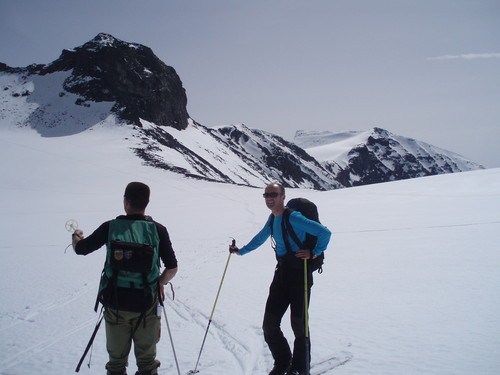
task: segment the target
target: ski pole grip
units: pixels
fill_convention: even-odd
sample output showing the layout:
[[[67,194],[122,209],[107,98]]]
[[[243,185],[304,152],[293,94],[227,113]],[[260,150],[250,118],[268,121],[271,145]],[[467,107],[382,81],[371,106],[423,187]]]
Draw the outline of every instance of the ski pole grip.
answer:
[[[236,240],[232,237],[230,237],[232,240],[231,245],[229,247],[229,251],[230,255],[235,252],[237,252],[236,244]]]

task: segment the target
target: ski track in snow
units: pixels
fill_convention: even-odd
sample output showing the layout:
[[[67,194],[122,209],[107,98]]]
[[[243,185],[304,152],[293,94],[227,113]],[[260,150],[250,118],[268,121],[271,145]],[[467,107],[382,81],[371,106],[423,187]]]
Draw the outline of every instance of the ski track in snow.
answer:
[[[56,316],[69,305],[79,300],[82,296],[88,292],[89,286],[87,283],[84,287],[79,289],[60,298],[39,303],[34,308],[26,305],[25,310],[17,312],[8,312],[3,314],[0,319],[0,331],[6,338],[11,330],[15,330],[14,334],[20,335],[24,332],[28,332],[32,330],[39,324],[38,320],[44,322],[52,316]],[[77,322],[72,321],[68,324],[61,325],[58,330],[47,335],[42,340],[35,343],[23,346],[14,344],[7,344],[7,349],[12,348],[16,353],[9,352],[9,356],[4,361],[0,362],[0,375],[13,366],[31,360],[34,355],[42,353],[49,348],[70,336],[81,331],[81,336],[85,337],[88,328],[95,324],[95,317],[92,318]],[[7,324],[5,320],[11,321]]]
[[[35,318],[41,314],[52,312],[65,306],[75,301],[79,300],[79,298],[88,291],[88,284],[85,288],[78,290],[66,297],[55,300],[50,300],[38,305],[34,310],[30,306],[26,306],[25,311],[17,313],[5,313],[0,319],[0,332],[2,332],[12,328],[20,324],[35,322]],[[4,317],[6,317],[13,322],[4,325]]]
[[[16,364],[23,361],[23,358],[29,358],[35,354],[41,353],[51,346],[68,337],[94,324],[95,324],[95,319],[93,318],[76,325],[71,329],[59,332],[45,340],[43,340],[18,352],[12,357],[11,357],[6,361],[0,364],[0,372],[3,372],[11,367]]]
[[[265,345],[262,345],[260,351],[253,350],[246,344],[235,337],[214,320],[212,320],[208,333],[208,337],[214,338],[216,343],[221,343],[224,350],[232,356],[234,361],[241,370],[243,374],[251,375],[261,373],[267,373],[265,367],[267,362],[262,359],[268,358],[267,363],[272,363],[272,359]],[[205,331],[209,320],[208,315],[177,299],[175,302],[169,305],[172,310],[179,318],[189,322],[193,322]],[[339,355],[335,355],[311,364],[311,375],[324,375],[329,373],[339,366],[345,365],[352,360],[353,354],[347,351],[342,351]],[[217,361],[204,359],[203,353],[202,353],[197,371],[201,373],[206,372],[207,369],[216,368],[221,365]],[[262,342],[262,333],[260,327],[254,327],[255,334]]]
[[[346,234],[359,233],[382,232],[410,231],[417,229],[435,229],[448,228],[461,227],[478,226],[498,224],[500,223],[500,221],[490,221],[488,222],[478,222],[466,223],[448,224],[427,226],[416,227],[418,226],[410,227],[395,227],[391,228],[369,229],[358,230],[344,231],[339,231],[334,234]]]
[[[259,357],[252,354],[252,350],[243,342],[239,340],[213,318],[208,331],[207,340],[204,345],[207,346],[209,337],[213,338],[211,345],[214,341],[217,345],[222,344],[223,350],[231,356],[233,361],[244,374],[252,374],[254,370],[259,370],[253,366],[249,370],[247,357],[255,357],[252,362],[256,362]],[[177,299],[168,305],[177,316],[184,321],[194,323],[202,329],[203,335],[207,328],[209,320],[209,316],[195,308]],[[218,366],[218,362],[207,358],[206,353],[202,352],[199,365],[197,370]],[[202,341],[203,336],[200,336],[200,346]],[[199,355],[199,346],[196,351]]]
[[[312,364],[310,369],[311,375],[323,375],[328,374],[337,368],[346,364],[351,361],[353,357],[352,353],[346,352],[342,352],[341,356],[333,356]]]
[[[263,353],[253,353],[249,347],[225,329],[223,325],[212,319],[205,346],[212,345],[222,346],[222,350],[227,353],[231,360],[241,371],[239,373],[250,375],[263,370],[258,368],[258,362]],[[18,350],[5,361],[0,363],[0,374],[6,371],[11,367],[20,363],[36,354],[43,353],[43,351],[71,335],[81,331],[81,337],[86,340],[89,332],[96,322],[95,316],[67,329],[60,330],[41,341]],[[19,325],[34,323],[40,314],[50,314],[79,299],[87,290],[87,286],[65,297],[43,303],[34,310],[29,309],[27,313],[14,313],[4,314],[1,321],[6,317],[13,322],[0,328],[3,334]],[[191,306],[177,299],[165,305],[167,316],[174,313],[173,321],[181,320],[190,324],[195,323],[200,329],[200,343],[207,326],[209,319],[208,315]],[[208,358],[206,350],[201,354],[199,369],[206,373],[209,368],[220,368],[220,358]],[[172,362],[165,367],[160,368],[159,374],[170,373],[174,369]],[[193,347],[193,353],[198,354],[200,347]],[[248,358],[252,358],[250,368]],[[260,330],[255,327],[255,331]]]

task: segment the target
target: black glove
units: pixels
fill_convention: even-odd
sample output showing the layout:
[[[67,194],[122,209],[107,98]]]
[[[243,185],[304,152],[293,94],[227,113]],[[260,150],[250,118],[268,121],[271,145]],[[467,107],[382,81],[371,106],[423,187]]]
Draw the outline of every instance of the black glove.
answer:
[[[229,247],[229,251],[231,254],[234,253],[238,253],[239,249],[236,246],[236,241],[233,237],[231,245]]]

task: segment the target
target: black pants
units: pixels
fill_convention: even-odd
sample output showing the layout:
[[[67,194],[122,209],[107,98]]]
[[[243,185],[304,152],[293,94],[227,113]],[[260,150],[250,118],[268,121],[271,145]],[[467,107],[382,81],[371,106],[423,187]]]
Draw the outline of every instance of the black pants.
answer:
[[[270,288],[265,310],[263,325],[264,338],[268,345],[274,359],[275,366],[286,366],[291,360],[293,369],[302,371],[309,367],[310,355],[310,347],[309,338],[306,338],[305,325],[305,308],[304,299],[305,293],[304,272],[303,268],[298,268],[288,267],[278,263]],[[287,341],[280,327],[282,318],[290,305],[291,325],[295,337],[293,350],[293,354]],[[308,301],[310,300],[310,296],[311,288],[313,284],[312,273],[308,272],[308,285],[307,289]]]

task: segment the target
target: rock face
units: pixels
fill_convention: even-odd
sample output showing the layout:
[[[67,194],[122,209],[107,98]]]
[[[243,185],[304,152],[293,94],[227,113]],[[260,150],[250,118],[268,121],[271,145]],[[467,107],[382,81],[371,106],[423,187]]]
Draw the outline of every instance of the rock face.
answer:
[[[327,132],[318,133],[299,131],[295,137],[295,142],[317,159],[329,170],[334,174],[337,180],[347,187],[378,183],[449,173],[468,171],[485,168],[457,154],[414,139],[394,134],[384,129],[376,127],[366,132],[333,133]]]
[[[141,133],[135,137],[137,142],[133,150],[147,165],[176,172],[191,178],[250,186],[264,186],[270,182],[279,181],[286,187],[307,188],[319,190],[329,190],[343,187],[323,166],[300,148],[276,135],[256,129],[251,129],[242,124],[209,128],[190,120],[190,124],[186,130],[181,132],[165,127],[150,125],[137,130]]]
[[[139,44],[128,43],[115,38],[108,34],[100,33],[92,40],[79,47],[69,50],[64,50],[58,59],[47,65],[32,65],[26,68],[9,68],[3,63],[0,67],[0,71],[34,74],[44,75],[52,73],[72,70],[70,76],[64,81],[63,88],[70,93],[77,94],[82,97],[76,104],[85,105],[85,101],[98,102],[115,102],[112,110],[122,119],[130,123],[141,126],[140,118],[159,125],[168,126],[181,130],[186,128],[189,116],[187,112],[187,97],[181,81],[174,69],[161,61],[149,48]]]
[[[259,174],[267,177],[267,181],[280,181],[285,187],[306,187],[318,190],[329,190],[342,187],[337,181],[334,175],[330,174],[322,165],[301,148],[276,135],[263,131],[249,128],[243,125],[218,127],[212,131],[232,150],[249,165],[255,166],[259,170]]]

